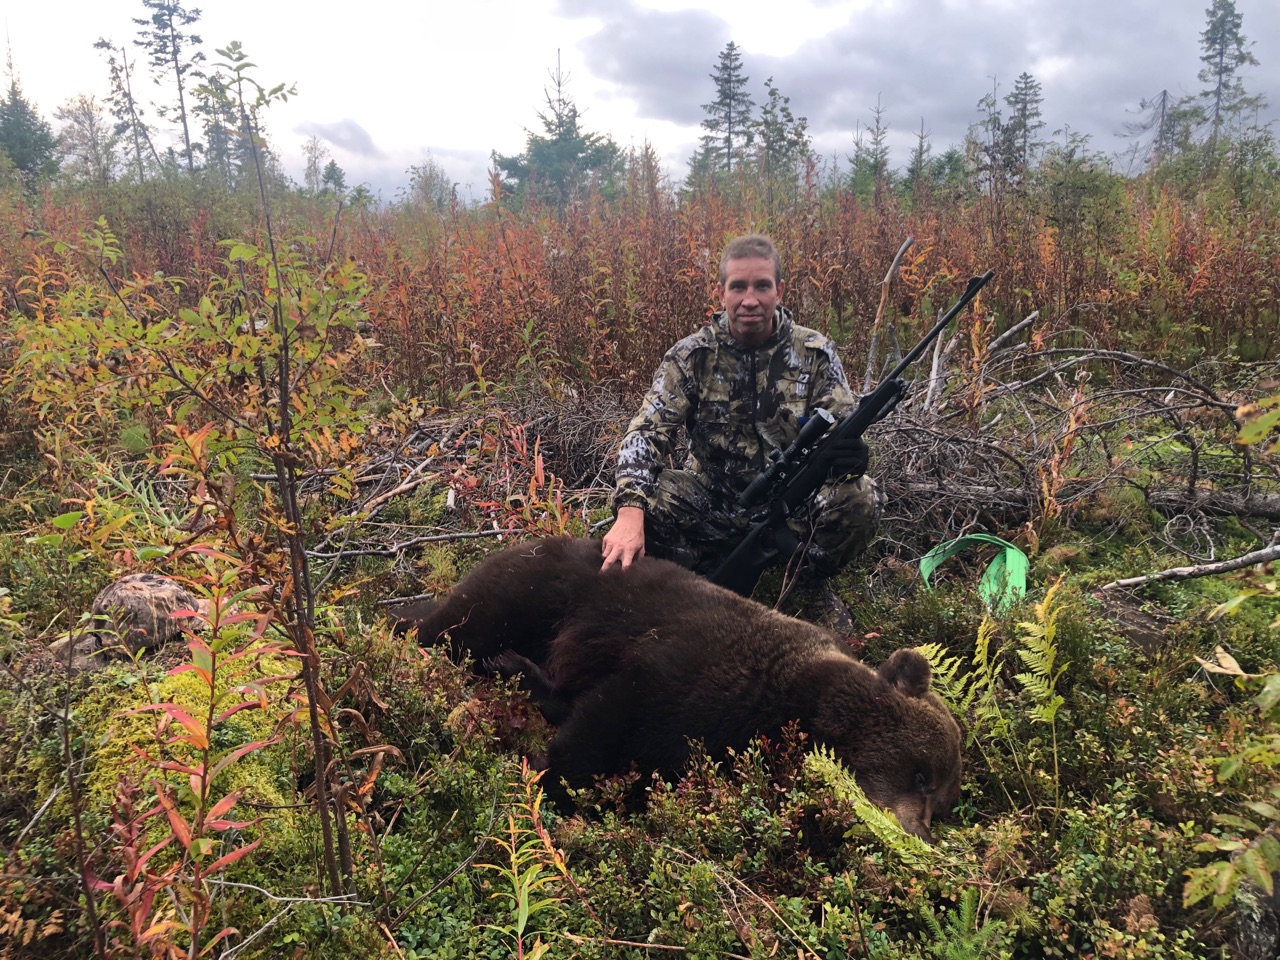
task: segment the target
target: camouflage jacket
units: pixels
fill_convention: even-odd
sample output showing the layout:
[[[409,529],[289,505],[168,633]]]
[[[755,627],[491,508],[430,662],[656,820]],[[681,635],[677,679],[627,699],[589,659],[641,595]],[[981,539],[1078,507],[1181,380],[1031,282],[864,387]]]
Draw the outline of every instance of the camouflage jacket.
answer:
[[[675,454],[678,430],[685,427],[687,450],[683,468],[695,472],[712,491],[731,500],[765,468],[772,452],[784,450],[796,437],[803,418],[820,406],[840,418],[857,405],[832,342],[827,336],[795,323],[787,308],[778,308],[775,332],[760,347],[746,348],[729,334],[725,314],[717,313],[706,327],[676,343],[666,354],[636,416],[631,421],[619,449],[614,506],[645,506],[653,501],[658,474]]]

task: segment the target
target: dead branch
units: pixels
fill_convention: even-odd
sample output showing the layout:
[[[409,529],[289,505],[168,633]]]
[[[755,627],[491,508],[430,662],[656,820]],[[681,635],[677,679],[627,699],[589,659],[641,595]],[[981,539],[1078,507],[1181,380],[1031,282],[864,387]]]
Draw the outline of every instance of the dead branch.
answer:
[[[1273,544],[1265,548],[1245,554],[1231,560],[1199,565],[1171,568],[1156,573],[1135,577],[1116,580],[1106,584],[1099,589],[1104,590],[1134,587],[1148,583],[1162,581],[1177,581],[1221,574],[1280,559],[1280,544]]]
[[[1154,490],[1149,493],[1149,501],[1154,508],[1165,515],[1180,513],[1197,512],[1213,516],[1254,517],[1280,523],[1280,494],[1241,493],[1229,490],[1216,490],[1196,491],[1190,494],[1185,490]]]
[[[502,535],[511,532],[503,529],[489,529],[486,530],[458,532],[417,537],[385,547],[342,550],[331,552],[308,551],[308,555],[316,559],[335,560],[366,556],[395,556],[426,543],[454,541]]]
[[[881,293],[870,339],[867,366],[862,390],[865,394],[870,390],[874,373],[885,312],[893,279],[896,275],[903,257],[915,241],[910,235],[904,242],[895,256],[881,284]]]

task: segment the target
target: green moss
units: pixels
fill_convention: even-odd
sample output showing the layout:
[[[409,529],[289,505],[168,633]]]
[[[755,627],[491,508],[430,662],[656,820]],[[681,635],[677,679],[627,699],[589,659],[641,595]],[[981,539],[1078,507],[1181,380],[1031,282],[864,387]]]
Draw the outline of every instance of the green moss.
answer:
[[[156,704],[169,704],[185,712],[204,730],[209,715],[210,689],[195,671],[172,673],[151,681],[138,679],[132,666],[110,667],[86,697],[78,703],[76,714],[92,764],[84,781],[84,795],[89,805],[109,807],[122,780],[141,785],[157,779],[178,789],[179,795],[191,801],[189,777],[161,767],[163,763],[195,766],[201,762],[201,752],[181,739],[189,732],[163,709],[147,709]],[[294,785],[287,743],[256,750],[230,763],[209,786],[210,796],[216,798],[243,787],[244,799],[268,806],[283,806],[292,800]],[[245,709],[214,725],[210,738],[210,766],[247,743],[269,740],[295,707],[284,699],[285,683],[268,686],[268,707]],[[258,660],[251,674],[232,679],[220,673],[215,694],[226,697],[214,713],[223,712],[243,698],[228,686],[279,674],[295,673],[297,664],[283,658],[266,656]]]

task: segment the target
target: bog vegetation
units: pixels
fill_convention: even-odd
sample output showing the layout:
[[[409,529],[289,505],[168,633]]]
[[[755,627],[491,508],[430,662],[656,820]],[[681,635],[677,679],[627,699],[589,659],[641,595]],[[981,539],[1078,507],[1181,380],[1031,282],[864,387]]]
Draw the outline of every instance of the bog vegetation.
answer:
[[[168,158],[143,148],[142,125],[124,126],[127,164],[109,177],[36,175],[13,166],[0,194],[0,845],[0,955],[127,957],[1220,957],[1273,955],[1280,927],[1273,876],[1280,867],[1280,683],[1275,574],[1280,487],[1274,439],[1280,416],[1280,160],[1269,132],[1206,113],[1160,133],[1143,174],[1123,177],[1079,139],[1039,142],[1031,77],[1016,100],[990,99],[966,146],[893,174],[871,142],[837,178],[803,153],[804,130],[770,82],[771,134],[739,145],[722,109],[683,183],[674,184],[647,150],[626,153],[584,133],[558,80],[531,151],[496,168],[488,202],[464,209],[426,166],[399,203],[378,208],[319,161],[303,190],[282,179],[258,128],[275,96],[233,44],[195,94],[222,105],[197,164],[192,130]],[[703,321],[714,303],[715,257],[728,236],[767,230],[787,265],[789,307],[837,340],[853,381],[872,383],[977,273],[993,266],[997,277],[920,370],[912,397],[875,431],[873,468],[891,504],[876,548],[837,582],[858,621],[854,642],[874,664],[900,646],[923,646],[967,732],[963,798],[930,847],[902,833],[833,761],[793,734],[717,764],[700,757],[678,784],[653,783],[645,808],[627,807],[628,783],[606,782],[580,797],[581,817],[547,811],[525,757],[546,743],[547,727],[521,693],[390,634],[386,600],[444,591],[501,537],[597,533],[608,518],[613,448],[665,347]],[[174,574],[213,603],[184,645],[74,676],[48,655],[52,642],[86,633],[92,596],[117,575],[144,569]],[[964,554],[923,585],[916,561],[938,542],[973,531],[1000,535],[1031,557],[1026,599],[989,605],[976,588],[986,555]],[[806,616],[782,577],[767,578],[756,598]],[[884,272],[912,236],[887,289]]]

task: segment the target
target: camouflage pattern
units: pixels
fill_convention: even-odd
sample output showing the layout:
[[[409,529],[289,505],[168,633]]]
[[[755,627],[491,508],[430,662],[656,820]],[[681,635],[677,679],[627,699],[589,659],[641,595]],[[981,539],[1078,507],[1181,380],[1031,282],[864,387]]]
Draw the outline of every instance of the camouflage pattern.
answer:
[[[815,409],[824,408],[840,419],[856,406],[833,343],[823,334],[795,323],[789,311],[779,307],[774,334],[756,349],[744,347],[729,334],[725,315],[717,314],[707,326],[676,344],[667,353],[620,446],[614,506],[642,506],[646,512],[646,550],[706,573],[746,525],[735,504],[736,495],[767,467],[771,455],[786,448]],[[809,558],[818,573],[832,574],[868,545],[877,528],[882,503],[876,482],[868,477],[825,485],[816,496],[807,515],[797,515],[789,522],[801,543],[812,543]],[[686,446],[683,470],[663,467],[675,458],[679,428],[685,428]]]
[[[72,669],[86,669],[103,666],[110,653],[133,653],[140,649],[155,649],[178,636],[182,633],[183,620],[173,618],[171,614],[180,609],[207,612],[209,602],[199,600],[178,582],[167,576],[149,573],[127,574],[105,588],[96,596],[91,609],[92,625],[86,633],[75,635],[52,646],[52,653],[61,660],[69,658]]]

